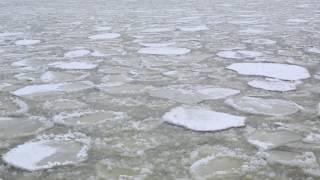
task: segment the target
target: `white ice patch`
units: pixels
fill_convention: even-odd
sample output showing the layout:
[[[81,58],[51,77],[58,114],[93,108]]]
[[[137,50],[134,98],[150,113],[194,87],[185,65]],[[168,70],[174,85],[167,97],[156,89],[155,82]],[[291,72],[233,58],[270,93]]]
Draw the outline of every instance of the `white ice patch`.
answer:
[[[308,52],[311,53],[320,54],[320,47],[311,47],[305,50]]]
[[[245,97],[240,97],[230,98],[225,101],[226,104],[232,107],[237,110],[247,113],[263,115],[276,116],[284,116],[288,115],[293,114],[301,110],[301,107],[299,106],[295,103],[291,101],[289,101],[278,99],[270,99],[251,97],[243,96]]]
[[[320,144],[320,134],[315,133],[311,133],[308,135],[303,140],[303,142],[314,144]]]
[[[112,29],[112,27],[106,26],[98,26],[100,27],[96,27],[96,31],[108,31]]]
[[[272,63],[235,63],[227,67],[227,69],[233,70],[239,73],[240,74],[247,75],[264,76],[278,79],[287,80],[295,80],[306,79],[310,77],[310,75],[307,69],[303,67],[295,65],[282,64]]]
[[[82,111],[80,112],[66,113],[62,113],[53,117],[53,119],[55,123],[64,125],[69,126],[80,126],[91,125],[95,125],[103,123],[107,121],[115,121],[122,120],[127,117],[126,113],[121,112],[107,111]]]
[[[142,31],[144,33],[153,33],[168,32],[176,30],[174,28],[166,27],[156,27],[152,28],[149,28]]]
[[[2,32],[4,33],[0,33],[0,37],[4,37],[15,36],[21,35],[24,33],[18,32]]]
[[[162,117],[165,122],[176,125],[184,127],[191,130],[200,131],[216,131],[228,129],[230,128],[241,127],[245,126],[245,117],[231,115],[225,113],[217,112],[199,107],[194,107],[183,106],[174,108],[169,112],[168,112]]]
[[[91,53],[90,52],[89,50],[82,49],[80,50],[76,50],[70,51],[64,54],[64,57],[69,58],[73,58],[82,57],[87,55]]]
[[[302,137],[298,134],[288,131],[265,131],[259,130],[250,135],[247,139],[248,142],[260,149],[264,150],[276,148],[292,142],[298,141],[302,139]]]
[[[14,43],[17,45],[26,46],[29,45],[33,45],[38,44],[42,41],[38,40],[29,40],[25,39],[23,40],[19,40]]]
[[[88,89],[93,87],[94,86],[91,82],[87,81],[78,81],[80,82],[60,83],[46,84],[34,85],[26,86],[11,93],[14,95],[23,97],[36,96],[45,95],[58,93],[71,92],[75,92]]]
[[[253,87],[266,90],[273,91],[278,91],[282,92],[296,90],[296,85],[300,83],[297,82],[283,81],[282,80],[272,79],[268,79],[264,80],[253,80],[248,82],[248,86],[249,84],[252,88]]]
[[[90,36],[88,37],[89,39],[98,40],[114,39],[119,38],[121,35],[117,33],[102,33],[104,34],[99,34]]]
[[[138,53],[143,54],[162,55],[181,55],[186,54],[190,52],[190,49],[185,48],[171,47],[146,47],[148,48],[143,48],[138,51]]]
[[[197,26],[187,26],[179,27],[178,29],[182,31],[188,32],[192,32],[203,31],[208,30],[210,29],[206,26],[204,25],[201,25]]]
[[[86,62],[54,62],[56,63],[52,63],[48,65],[54,68],[69,70],[89,70],[94,69],[99,65],[95,64]]]
[[[74,165],[86,160],[88,156],[88,151],[90,147],[90,138],[80,133],[67,133],[69,134],[57,135],[44,135],[16,147],[12,149],[8,152],[2,157],[5,162],[15,167],[20,168],[24,170],[31,171],[35,171],[39,170],[52,168],[56,166],[70,165]]]
[[[264,56],[262,55],[264,54],[256,51],[239,50],[238,50],[236,51],[222,51],[217,53],[217,56],[228,59],[240,59],[238,60],[245,59],[253,59],[260,56]]]
[[[277,43],[276,41],[268,39],[255,39],[251,40],[248,40],[243,42],[250,43],[260,45],[273,45]]]
[[[82,80],[89,76],[90,75],[89,73],[77,72],[64,72],[52,71],[48,71],[43,74],[42,74],[40,78],[42,82],[48,83],[63,82],[71,81]]]
[[[146,47],[157,48],[170,46],[176,44],[175,42],[170,42],[166,43],[138,43],[141,45]]]

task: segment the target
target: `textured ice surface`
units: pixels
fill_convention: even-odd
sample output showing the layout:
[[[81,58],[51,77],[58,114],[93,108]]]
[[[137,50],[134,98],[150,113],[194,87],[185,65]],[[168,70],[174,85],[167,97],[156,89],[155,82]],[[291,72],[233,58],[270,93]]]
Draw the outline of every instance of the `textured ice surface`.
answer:
[[[178,28],[182,31],[191,32],[201,31],[204,31],[210,29],[206,26],[204,25],[200,25],[198,26],[183,26]]]
[[[76,62],[57,62],[49,64],[49,66],[53,67],[54,68],[69,70],[89,70],[94,69],[99,65],[87,62],[78,62],[74,61]]]
[[[28,136],[33,135],[52,127],[53,125],[52,123],[44,118],[31,116],[32,117],[21,117],[17,118],[9,117],[1,117],[0,120],[0,139],[10,139]]]
[[[5,162],[13,166],[30,171],[34,171],[38,170],[51,168],[57,166],[78,164],[79,163],[86,160],[88,156],[88,151],[90,147],[90,139],[83,134],[79,133],[67,133],[69,134],[53,135],[46,135],[42,136],[18,146],[12,149],[8,152],[2,157]]]
[[[115,39],[121,36],[120,34],[116,33],[102,33],[104,34],[99,34],[90,36],[88,37],[89,39],[98,40],[104,40],[111,39]]]
[[[302,136],[293,132],[287,131],[263,131],[259,130],[250,135],[247,140],[249,140],[247,141],[260,149],[271,149],[279,147],[289,143],[292,142],[298,141],[302,139]]]
[[[296,86],[298,83],[288,81],[284,81],[273,79],[267,79],[265,80],[253,80],[248,82],[248,86],[249,85],[256,88],[272,91],[278,91],[282,92],[296,90]]]
[[[191,130],[200,131],[216,131],[223,130],[236,127],[241,127],[245,126],[245,120],[246,118],[225,113],[217,112],[199,107],[192,107],[183,106],[177,107],[172,109],[168,112],[162,117],[165,122],[175,125],[181,126]]]
[[[76,50],[70,51],[64,54],[64,57],[69,58],[75,58],[85,56],[91,53],[90,52],[89,50],[81,49],[80,50]]]
[[[38,44],[42,41],[38,40],[30,40],[24,39],[26,40],[19,40],[14,43],[17,45],[26,46],[29,45],[33,45]]]
[[[269,99],[263,98],[249,97],[246,96],[242,97],[237,97],[228,99],[224,102],[228,105],[236,109],[237,110],[242,111],[247,113],[256,114],[275,116],[284,116],[296,113],[300,110],[300,106],[298,106],[295,102],[278,99]]]
[[[227,69],[233,70],[238,72],[239,74],[246,75],[264,76],[269,77],[285,80],[295,80],[306,79],[310,77],[310,75],[307,69],[303,67],[295,65],[282,64],[270,63],[236,63],[227,67]]]
[[[82,80],[89,76],[89,74],[88,73],[78,72],[68,72],[52,71],[48,71],[43,74],[42,74],[40,78],[42,82],[48,83],[61,82],[71,81]]]
[[[171,47],[146,47],[148,48],[143,48],[138,51],[138,53],[143,54],[162,55],[181,55],[186,54],[190,52],[190,49],[185,48]]]
[[[250,59],[258,57],[263,55],[262,53],[254,51],[240,50],[236,50],[238,51],[222,51],[217,53],[217,56],[228,59]]]

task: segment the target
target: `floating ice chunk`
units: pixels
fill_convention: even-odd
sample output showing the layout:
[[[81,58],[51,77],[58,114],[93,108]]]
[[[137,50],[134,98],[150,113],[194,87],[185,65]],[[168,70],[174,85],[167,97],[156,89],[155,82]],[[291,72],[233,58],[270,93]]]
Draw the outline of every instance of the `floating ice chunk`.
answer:
[[[121,35],[117,33],[102,33],[104,34],[99,34],[90,36],[88,37],[89,39],[98,40],[113,39],[119,38]]]
[[[179,30],[183,31],[190,32],[202,31],[210,29],[208,27],[204,25],[199,25],[201,26],[187,26],[179,27]]]
[[[310,21],[303,19],[296,18],[294,19],[290,19],[286,20],[287,23],[291,23],[295,24],[306,23]]]
[[[0,33],[0,37],[4,37],[13,36],[21,35],[24,33],[18,32],[3,32],[5,33]]]
[[[147,47],[157,48],[161,47],[165,47],[170,46],[176,44],[175,42],[170,42],[166,43],[138,43],[141,45]]]
[[[266,90],[273,91],[278,91],[282,92],[295,90],[298,83],[286,81],[279,80],[273,79],[269,79],[265,80],[253,80],[248,82],[248,86],[249,84],[252,88],[253,87]]]
[[[312,133],[311,132],[308,136],[303,139],[303,142],[315,144],[320,144],[320,134]]]
[[[87,104],[80,102],[76,100],[64,99],[56,99],[54,100],[46,101],[43,106],[44,109],[51,111],[58,111],[60,112],[64,110],[72,110],[79,109],[83,108],[87,106]]]
[[[37,44],[41,42],[40,40],[29,40],[23,39],[25,40],[19,40],[14,43],[17,45],[25,46],[29,45],[33,45]]]
[[[149,92],[150,96],[167,99],[169,99],[177,102],[191,104],[196,103],[202,101],[202,98],[194,93],[192,90],[176,89],[158,89],[156,90],[152,90]]]
[[[295,65],[282,64],[272,63],[235,63],[227,67],[227,69],[233,70],[238,72],[240,74],[247,75],[264,76],[278,79],[287,80],[295,80],[306,79],[310,77],[310,75],[307,69],[306,68]]]
[[[201,88],[197,88],[196,93],[198,93],[204,101],[205,100],[212,100],[221,99],[238,94],[241,92],[238,90],[226,88],[219,88],[207,87],[203,87]]]
[[[263,55],[262,53],[254,51],[240,50],[236,50],[238,51],[222,51],[217,53],[217,56],[228,59],[250,59],[258,57]]]
[[[8,97],[4,97],[0,102],[0,115],[3,116],[14,116],[21,115],[27,112],[28,110],[28,105],[23,101],[17,98]]]
[[[176,125],[184,127],[191,130],[200,131],[216,131],[228,129],[230,128],[241,127],[245,126],[245,117],[236,116],[229,114],[218,112],[213,111],[199,107],[194,107],[183,106],[177,107],[172,109],[168,112],[162,117],[165,122]]]
[[[253,40],[249,40],[244,42],[256,44],[259,45],[272,45],[278,43],[276,41],[268,39],[255,39]]]
[[[316,47],[311,47],[305,50],[310,53],[320,54],[320,48]]]
[[[82,80],[89,76],[90,75],[89,73],[77,72],[67,72],[51,71],[47,71],[40,77],[41,81],[46,83],[63,82],[71,81]]]
[[[275,150],[271,150],[273,151],[268,152],[268,155],[267,160],[269,164],[279,164],[291,167],[296,167],[301,168],[309,174],[308,171],[312,170],[316,170],[319,171],[319,164],[317,163],[317,159],[314,153],[310,152],[302,152],[304,153],[298,152],[294,152]]]
[[[157,28],[156,26],[155,28],[151,28],[143,30],[142,32],[145,33],[153,33],[168,32],[176,30],[174,28],[166,27],[159,27]]]
[[[33,117],[21,117],[17,118],[11,117],[0,117],[0,139],[12,139],[17,138],[24,137],[36,134],[45,130],[52,127],[53,125],[54,124],[41,117],[37,117],[31,116]]]
[[[138,51],[138,53],[142,54],[146,54],[161,55],[181,55],[186,54],[190,52],[190,49],[185,48],[171,47],[146,47],[148,48],[143,48]]]
[[[239,32],[240,34],[245,35],[258,35],[263,34],[270,33],[270,31],[262,30],[263,29],[259,29],[247,28],[249,29],[241,30]]]
[[[91,82],[87,81],[80,81],[78,82],[62,83],[48,84],[32,85],[24,87],[13,92],[11,93],[14,95],[24,97],[29,97],[45,95],[59,93],[70,92],[74,92],[88,89],[93,87],[94,86]]]
[[[56,123],[68,126],[76,126],[91,125],[95,125],[103,123],[107,121],[114,121],[121,120],[127,117],[126,113],[121,112],[107,111],[80,111],[82,112],[66,113],[62,113],[58,115],[54,116],[53,120]]]
[[[293,114],[301,110],[301,107],[299,106],[295,103],[291,101],[289,101],[278,99],[270,99],[251,97],[243,96],[245,97],[240,97],[230,98],[225,101],[226,104],[232,107],[237,110],[247,113],[256,114],[275,116],[284,116],[288,115]]]
[[[224,177],[225,178],[235,176],[240,172],[242,171],[242,166],[244,163],[244,161],[240,159],[233,157],[217,157],[211,156],[213,157],[209,157],[202,159],[201,159],[192,164],[190,168],[190,172],[195,179],[214,179],[218,177],[222,178]]]
[[[112,29],[112,27],[106,26],[98,26],[100,27],[96,27],[96,31],[108,31]]]
[[[69,58],[73,58],[82,57],[87,55],[91,53],[90,52],[89,50],[81,49],[80,50],[76,50],[70,51],[64,54],[64,57]]]
[[[86,62],[54,62],[56,63],[52,63],[48,65],[54,68],[69,70],[89,70],[94,69],[99,65],[95,64],[94,64]]]
[[[57,166],[70,165],[74,165],[86,160],[88,156],[88,151],[90,147],[90,138],[80,133],[67,133],[69,134],[57,135],[47,135],[41,136],[29,142],[27,142],[12,149],[8,152],[2,157],[5,162],[15,167],[23,169],[29,171],[33,171],[52,168]]]
[[[250,135],[247,140],[248,140],[248,142],[252,144],[258,148],[264,150],[276,148],[287,144],[293,142],[301,140],[303,138],[300,135],[289,131],[265,131],[259,130]]]
[[[91,56],[98,57],[103,57],[108,55],[103,53],[102,53],[98,51],[95,51],[91,53]]]

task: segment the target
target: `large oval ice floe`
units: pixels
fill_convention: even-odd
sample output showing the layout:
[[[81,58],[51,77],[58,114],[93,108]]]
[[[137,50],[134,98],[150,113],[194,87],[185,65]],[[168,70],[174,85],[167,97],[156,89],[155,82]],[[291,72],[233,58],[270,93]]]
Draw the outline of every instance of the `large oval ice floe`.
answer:
[[[100,110],[102,111],[85,111],[69,113],[60,113],[59,115],[55,115],[53,119],[55,123],[64,125],[69,126],[93,125],[94,125],[103,123],[107,121],[116,121],[124,119],[127,117],[127,114],[123,112],[105,111]]]
[[[22,46],[33,45],[38,44],[42,41],[38,40],[29,40],[25,39],[23,40],[19,40],[14,43],[17,45]]]
[[[114,39],[115,39],[121,36],[120,34],[116,33],[102,33],[104,34],[99,34],[90,36],[88,37],[89,39],[98,40]]]
[[[273,91],[278,91],[282,92],[295,90],[296,89],[296,85],[300,83],[298,82],[284,81],[276,79],[268,79],[264,80],[253,80],[248,82],[248,86],[249,84],[252,88],[253,87],[266,90]]]
[[[84,49],[81,49],[77,50],[73,50],[68,52],[64,54],[64,57],[69,58],[73,58],[82,57],[90,54],[91,52],[88,50]]]
[[[85,135],[81,133],[71,133],[66,134],[54,135],[44,135],[18,146],[12,149],[8,152],[2,157],[5,162],[15,167],[23,169],[29,171],[33,171],[52,168],[58,166],[69,165],[73,165],[77,164],[86,160],[88,156],[88,151],[90,148],[90,138]]]
[[[181,55],[186,54],[190,52],[190,49],[185,48],[173,47],[146,47],[148,48],[143,48],[138,51],[138,53],[143,54],[162,55]]]
[[[89,89],[94,87],[93,83],[89,81],[78,81],[80,82],[60,83],[50,84],[46,84],[32,85],[24,87],[13,92],[10,92],[14,95],[22,97],[31,97],[45,95],[55,94],[60,93],[64,93],[75,92]]]
[[[49,64],[50,67],[59,69],[70,70],[90,70],[94,69],[99,65],[87,62],[78,62],[74,61],[76,62],[57,62]]]
[[[302,109],[300,106],[293,102],[279,99],[267,99],[263,98],[251,97],[243,96],[245,97],[240,97],[230,98],[225,101],[226,104],[234,108],[235,109],[246,113],[263,115],[278,116],[284,116],[296,113]]]
[[[217,53],[216,55],[223,58],[230,59],[236,59],[240,60],[245,59],[253,59],[260,56],[263,56],[263,53],[255,51],[242,50],[238,50],[236,51],[222,51]]]
[[[260,149],[266,150],[269,149],[277,148],[277,147],[285,145],[289,143],[297,141],[302,140],[303,137],[298,134],[295,133],[290,131],[264,131],[260,130],[251,134],[247,139],[248,142],[253,145]]]
[[[28,136],[33,135],[52,127],[53,125],[54,124],[41,117],[32,116],[30,117],[0,117],[0,139],[10,139]]]
[[[166,122],[175,125],[181,126],[191,130],[200,131],[216,131],[228,129],[230,128],[241,127],[245,126],[245,117],[237,116],[225,113],[217,112],[205,108],[199,107],[185,106],[181,106],[172,109],[168,112],[163,115],[162,119]]]
[[[263,76],[268,77],[285,80],[297,80],[306,79],[310,77],[310,74],[306,68],[300,66],[294,65],[285,64],[269,63],[235,63],[227,67],[227,69],[233,70],[243,75],[248,75]]]

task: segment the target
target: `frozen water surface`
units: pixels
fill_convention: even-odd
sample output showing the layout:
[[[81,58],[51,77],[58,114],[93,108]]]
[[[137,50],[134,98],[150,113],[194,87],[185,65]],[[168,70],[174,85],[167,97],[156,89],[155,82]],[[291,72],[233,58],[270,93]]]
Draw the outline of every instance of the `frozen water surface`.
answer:
[[[320,178],[319,158],[320,150],[320,64],[320,3],[316,0],[124,0],[40,0],[0,0],[0,180],[25,180],[60,179],[83,180],[118,179],[226,179],[315,180]]]

